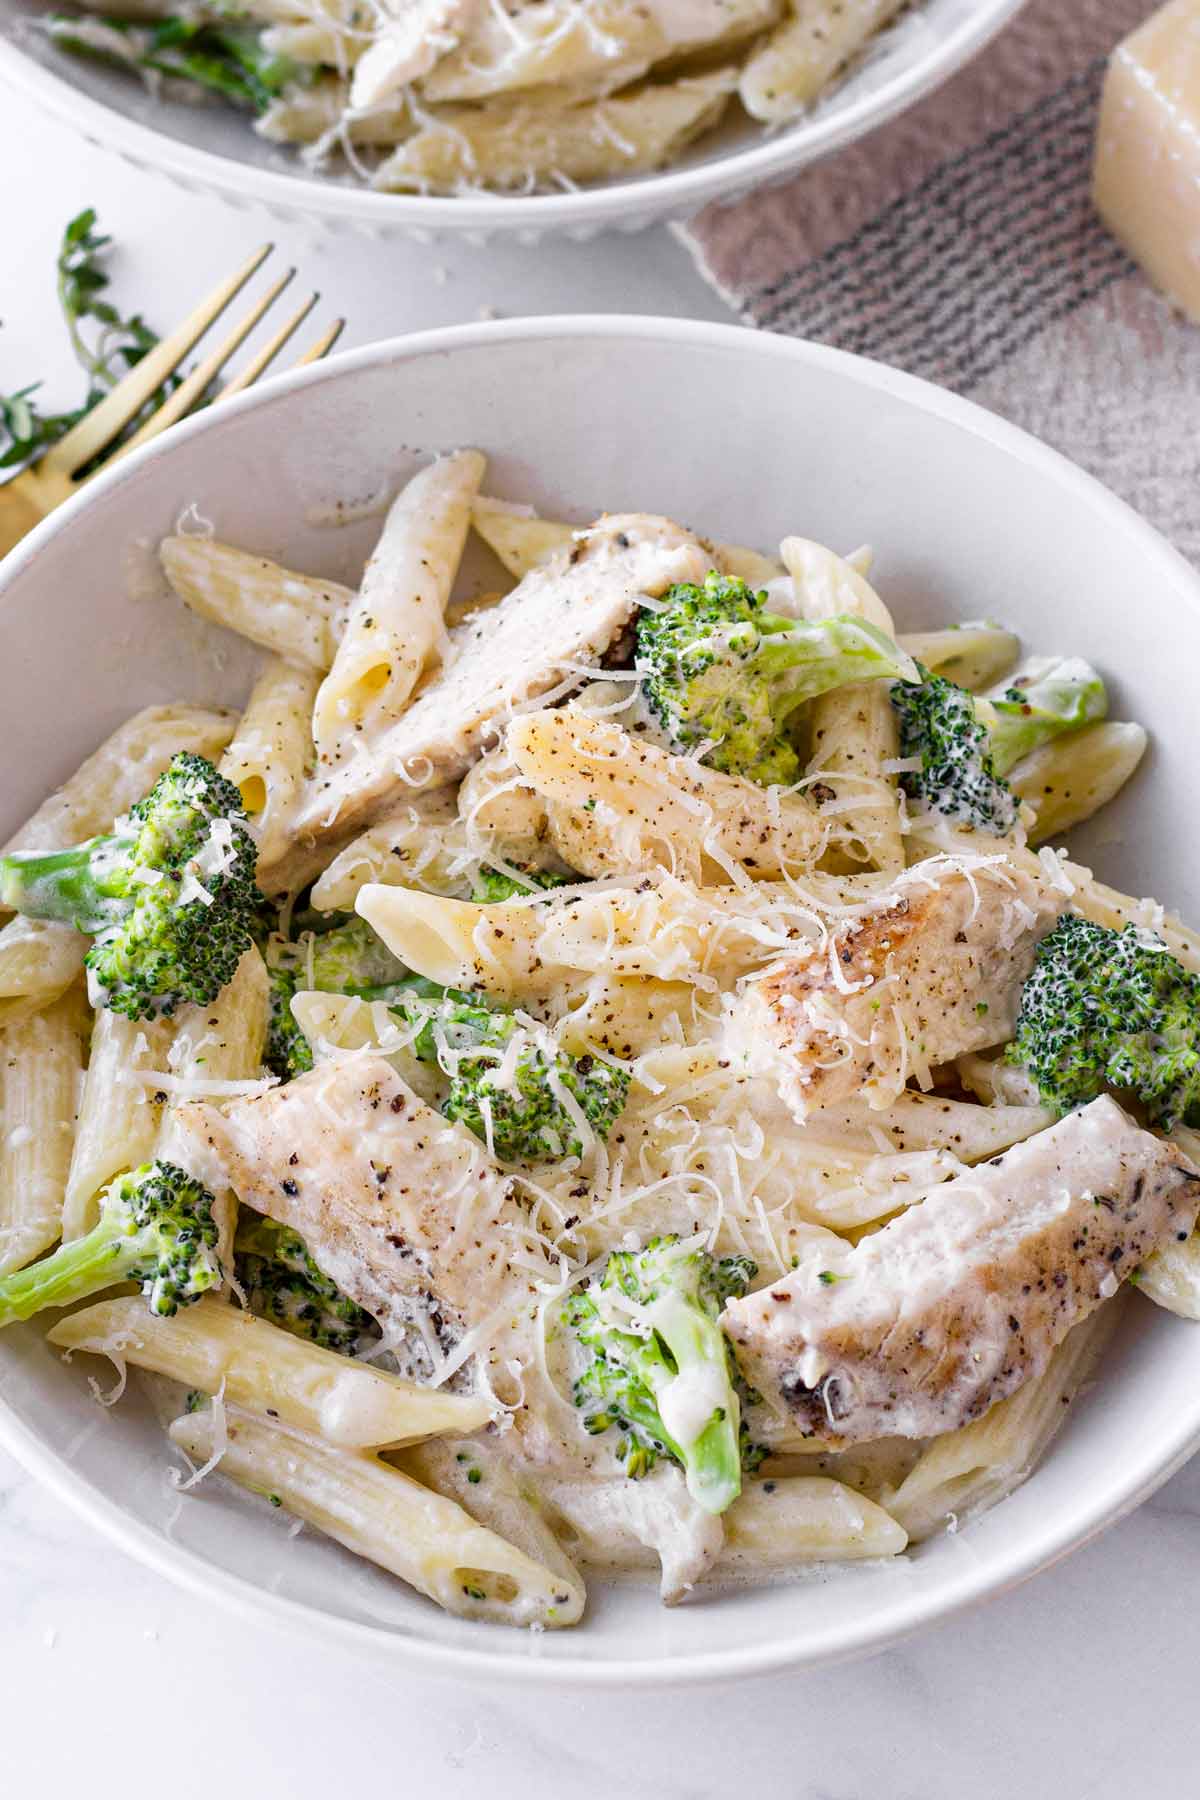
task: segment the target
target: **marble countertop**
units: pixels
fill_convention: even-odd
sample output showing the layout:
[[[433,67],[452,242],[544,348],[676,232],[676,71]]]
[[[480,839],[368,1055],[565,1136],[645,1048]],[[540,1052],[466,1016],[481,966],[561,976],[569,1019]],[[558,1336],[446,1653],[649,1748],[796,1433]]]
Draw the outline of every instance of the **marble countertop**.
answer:
[[[163,1776],[176,1800],[217,1792],[307,1798],[332,1791],[488,1799],[700,1800],[735,1789],[797,1800],[1086,1800],[1190,1800],[1200,1788],[1195,1673],[1200,1656],[1200,1461],[1182,1472],[1132,1518],[1036,1581],[906,1646],[849,1667],[694,1694],[576,1696],[446,1685],[372,1667],[247,1623],[143,1570],[84,1525],[0,1451],[0,1706],[5,1794],[151,1797]],[[191,197],[87,147],[10,95],[0,108],[0,166],[19,175],[3,182],[4,274],[0,281],[0,392],[45,373],[49,400],[66,404],[76,392],[52,302],[52,257],[64,220],[90,203],[119,242],[118,296],[166,323],[264,237],[324,295],[320,317],[345,312],[348,345],[440,323],[581,309],[729,317],[666,230],[591,245],[489,250],[328,238]],[[196,1696],[211,1729],[181,1753],[179,1721]]]

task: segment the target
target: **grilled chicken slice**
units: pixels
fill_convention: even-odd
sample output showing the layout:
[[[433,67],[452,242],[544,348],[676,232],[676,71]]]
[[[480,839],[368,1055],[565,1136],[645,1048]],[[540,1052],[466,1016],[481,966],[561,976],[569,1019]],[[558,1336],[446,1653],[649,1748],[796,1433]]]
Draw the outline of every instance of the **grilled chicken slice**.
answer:
[[[937,856],[906,870],[869,908],[836,926],[824,940],[751,982],[733,1006],[727,1025],[730,1052],[751,1072],[775,1075],[783,1098],[800,1119],[814,1106],[836,1105],[860,1094],[876,1109],[890,1106],[913,1074],[927,1088],[929,1067],[1005,1041],[1013,1035],[1021,986],[1031,970],[1036,945],[1068,904],[1068,893],[1003,857],[969,858]]]
[[[1200,1173],[1175,1147],[1138,1127],[1111,1098],[1102,1097],[1033,1138],[937,1189],[858,1246],[818,1247],[785,1279],[727,1306],[723,1319],[745,1374],[769,1405],[809,1434],[839,1446],[885,1436],[928,1437],[964,1426],[1044,1370],[1053,1351],[1073,1325],[1094,1311],[1153,1250],[1191,1232],[1200,1203]]]
[[[451,653],[444,667],[426,683],[402,717],[373,743],[352,741],[339,757],[321,763],[294,828],[302,835],[323,836],[392,802],[400,790],[434,786],[461,775],[515,710],[576,674],[580,683],[633,617],[641,596],[657,597],[678,581],[702,581],[710,560],[696,538],[670,520],[645,514],[608,515],[547,563],[533,570],[498,604],[450,632]]]
[[[511,1298],[514,1312],[528,1297],[538,1257],[508,1183],[471,1134],[426,1106],[379,1056],[365,1054],[331,1060],[283,1087],[222,1106],[192,1102],[177,1109],[180,1159],[216,1192],[232,1188],[244,1204],[299,1232],[322,1270],[379,1321],[390,1340],[414,1325],[434,1362],[436,1350],[446,1354],[466,1331],[491,1319]]]

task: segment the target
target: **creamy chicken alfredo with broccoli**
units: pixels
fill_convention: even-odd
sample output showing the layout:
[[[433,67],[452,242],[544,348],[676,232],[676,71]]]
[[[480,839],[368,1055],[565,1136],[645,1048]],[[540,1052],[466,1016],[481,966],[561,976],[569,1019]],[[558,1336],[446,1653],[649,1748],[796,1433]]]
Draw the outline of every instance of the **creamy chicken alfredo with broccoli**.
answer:
[[[664,516],[627,512],[577,528],[483,496],[484,457],[463,450],[422,467],[396,498],[356,588],[288,570],[206,534],[164,540],[165,596],[259,644],[262,669],[240,715],[181,703],[138,712],[15,835],[0,858],[0,1024],[5,1046],[0,1223],[0,1325],[42,1317],[51,1342],[86,1370],[99,1355],[169,1395],[169,1450],[197,1507],[237,1483],[465,1618],[544,1628],[579,1622],[590,1574],[654,1569],[667,1602],[701,1585],[901,1552],[1002,1497],[1036,1462],[1092,1360],[1120,1289],[1200,1317],[1200,944],[1158,904],[1118,894],[1069,857],[1063,838],[1131,777],[1146,745],[1140,726],[1110,720],[1103,676],[1072,645],[1031,654],[993,621],[906,633],[871,582],[871,558],[787,536],[775,554],[711,540]],[[493,552],[498,590],[462,599],[457,573],[469,531]]]

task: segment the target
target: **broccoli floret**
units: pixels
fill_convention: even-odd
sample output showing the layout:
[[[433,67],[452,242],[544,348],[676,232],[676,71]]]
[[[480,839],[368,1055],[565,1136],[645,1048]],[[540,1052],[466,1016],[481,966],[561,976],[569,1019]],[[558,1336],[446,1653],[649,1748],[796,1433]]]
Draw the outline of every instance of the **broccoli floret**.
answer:
[[[366,921],[356,917],[335,929],[314,935],[310,942],[302,940],[305,983],[314,990],[335,993],[357,994],[402,982],[409,974],[404,964],[396,958]]]
[[[595,1135],[605,1139],[626,1103],[629,1074],[587,1054],[577,1057],[552,1045],[547,1035],[508,1012],[490,1009],[466,995],[447,989],[435,1000],[432,984],[424,983],[424,997],[412,988],[402,997],[401,1015],[418,1029],[411,1048],[422,1061],[439,1064],[450,1079],[450,1091],[441,1108],[445,1116],[465,1125],[507,1162],[535,1162],[582,1155],[583,1144],[571,1104],[580,1109]]]
[[[574,1398],[588,1433],[620,1432],[618,1452],[631,1479],[647,1474],[660,1455],[668,1456],[684,1469],[689,1491],[700,1506],[713,1513],[723,1512],[740,1493],[743,1467],[756,1468],[765,1452],[747,1443],[738,1391],[750,1399],[718,1319],[725,1301],[746,1292],[757,1271],[755,1263],[740,1257],[719,1260],[672,1235],[651,1239],[641,1250],[613,1252],[601,1278],[563,1305],[563,1320],[590,1358],[575,1383]]]
[[[311,1046],[292,1013],[291,1002],[299,987],[299,971],[287,953],[293,951],[297,946],[272,944],[268,950],[269,1004],[267,1038],[264,1056],[265,1068],[285,1082],[311,1070],[314,1064]]]
[[[312,1049],[292,1014],[291,1001],[296,993],[305,989],[389,1000],[413,978],[366,922],[354,917],[324,932],[306,932],[294,941],[272,937],[265,952],[270,978],[270,1009],[265,1064],[283,1080],[289,1080],[313,1067]]]
[[[1107,696],[1102,678],[1081,659],[1050,659],[1031,667],[1026,677],[990,695],[976,696],[919,664],[919,682],[898,681],[890,692],[899,723],[899,746],[902,759],[920,758],[921,768],[902,771],[899,779],[905,792],[916,804],[972,827],[995,834],[1011,832],[1018,820],[1018,802],[1004,776],[1039,745],[1106,716]]]
[[[769,613],[766,594],[713,572],[702,585],[676,583],[654,607],[639,614],[636,630],[636,661],[648,705],[674,745],[685,751],[711,743],[706,759],[713,767],[763,784],[792,783],[800,777],[800,760],[785,730],[790,716],[800,704],[845,683],[883,678],[911,678],[916,666],[886,635],[859,618],[845,616],[810,623]]]
[[[918,664],[921,679],[917,682],[899,682],[891,689],[891,700],[898,719],[900,756],[904,759],[920,759],[921,768],[904,770],[899,777],[902,789],[913,803],[975,828],[998,835],[1011,831],[1017,823],[1018,803],[1007,783],[997,775],[990,752],[987,726],[979,719],[972,694]]]
[[[255,881],[257,855],[238,791],[201,756],[181,752],[112,833],[69,850],[0,857],[0,903],[26,915],[68,923],[95,937],[86,957],[92,1002],[136,1020],[171,1013],[182,1002],[209,1004],[232,977],[244,952],[253,943],[260,897]]]
[[[101,1193],[99,1222],[87,1235],[64,1244],[47,1258],[0,1280],[0,1326],[30,1317],[46,1306],[68,1306],[115,1284],[133,1279],[140,1282],[152,1313],[169,1317],[221,1283],[222,1271],[217,1254],[218,1231],[212,1216],[213,1196],[202,1184],[176,1165],[159,1160],[118,1177]]]
[[[1032,971],[1022,990],[1015,1036],[1007,1057],[1027,1070],[1045,1101],[1062,1111],[1083,1105],[1108,1088],[1131,1093],[1141,1102],[1151,1123],[1168,1128],[1200,1110],[1200,979],[1185,969],[1153,933],[1129,924],[1120,932],[1067,913],[1038,946]]]
[[[50,36],[62,48],[78,55],[148,71],[219,95],[261,114],[288,85],[306,85],[313,77],[313,68],[266,48],[264,26],[172,16],[146,24],[115,16],[83,20],[65,16],[51,16],[47,23]]]
[[[520,881],[493,869],[481,869],[476,877],[470,899],[477,904],[496,904],[540,890],[547,890],[567,884],[573,878],[554,872],[533,869],[523,870]]]
[[[372,1318],[320,1270],[299,1233],[267,1218],[243,1212],[235,1238],[235,1271],[250,1310],[256,1315],[320,1346],[346,1355],[356,1355],[365,1340],[378,1338],[379,1330]]]

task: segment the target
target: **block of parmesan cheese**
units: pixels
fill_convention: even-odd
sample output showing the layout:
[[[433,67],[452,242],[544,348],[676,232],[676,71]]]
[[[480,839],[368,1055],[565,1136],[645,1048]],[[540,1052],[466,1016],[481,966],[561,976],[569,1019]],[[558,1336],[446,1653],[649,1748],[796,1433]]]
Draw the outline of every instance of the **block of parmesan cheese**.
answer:
[[[1200,323],[1200,0],[1169,0],[1113,52],[1103,91],[1094,171],[1094,198],[1103,219],[1169,299]]]

